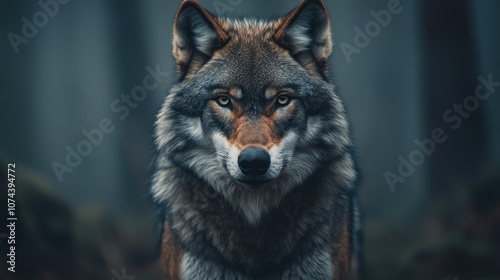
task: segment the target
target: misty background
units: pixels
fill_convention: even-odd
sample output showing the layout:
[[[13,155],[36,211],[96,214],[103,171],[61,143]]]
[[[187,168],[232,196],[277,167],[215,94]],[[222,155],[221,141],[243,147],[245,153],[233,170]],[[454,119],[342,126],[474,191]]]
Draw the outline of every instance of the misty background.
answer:
[[[134,276],[138,280],[161,279],[161,268],[158,263],[158,236],[154,210],[148,197],[154,119],[169,88],[176,78],[175,67],[171,54],[172,22],[181,0],[108,1],[86,0],[60,0],[57,11],[43,19],[43,8],[35,1],[0,1],[0,83],[0,158],[3,178],[7,178],[7,163],[16,163],[16,209],[19,219],[16,229],[17,274],[6,271],[7,229],[0,226],[0,279],[128,279],[124,275]],[[366,279],[500,279],[500,87],[493,87],[490,96],[473,104],[477,86],[483,85],[481,92],[486,95],[488,87],[478,79],[500,81],[500,2],[493,0],[459,0],[453,1],[401,0],[396,13],[376,30],[374,16],[395,0],[327,0],[335,43],[331,64],[332,77],[348,109],[354,131],[363,176],[361,197],[364,210]],[[237,0],[199,0],[207,9],[216,14],[229,17],[249,16],[265,18],[283,15],[295,7],[299,1]],[[74,168],[67,165],[68,146],[74,150],[87,136],[81,131],[99,129],[102,120],[108,120],[113,128]],[[129,95],[136,86],[141,86],[152,68],[169,74],[126,114],[113,106],[125,104],[120,95]],[[408,170],[409,176],[401,176],[398,167],[420,148],[415,142],[431,139],[435,128],[444,131],[446,140]],[[32,24],[37,20],[40,26],[28,38],[23,35],[24,17]],[[1,220],[5,221],[7,193],[4,188],[1,197]],[[463,115],[455,111],[454,104],[465,105],[476,109]],[[69,167],[59,178],[54,169],[54,161]],[[388,184],[388,172],[400,177]],[[364,31],[365,40],[360,39],[356,27]]]

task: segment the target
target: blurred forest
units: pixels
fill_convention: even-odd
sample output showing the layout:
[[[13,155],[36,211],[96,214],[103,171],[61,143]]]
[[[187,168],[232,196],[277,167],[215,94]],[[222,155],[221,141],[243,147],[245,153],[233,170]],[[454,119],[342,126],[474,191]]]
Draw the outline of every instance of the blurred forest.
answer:
[[[0,5],[0,74],[1,90],[0,113],[0,157],[2,178],[7,178],[7,163],[16,163],[17,241],[16,274],[9,273],[6,266],[7,228],[0,228],[0,279],[80,280],[87,279],[146,280],[161,279],[161,268],[158,263],[158,227],[155,213],[148,196],[154,119],[163,98],[176,77],[171,52],[172,21],[181,0],[64,0],[47,14],[41,4],[56,0],[26,1],[1,0]],[[331,16],[335,47],[331,61],[332,77],[348,108],[358,146],[359,163],[363,173],[362,198],[365,220],[365,279],[383,280],[392,279],[500,279],[500,87],[493,85],[500,80],[500,0],[417,1],[405,0],[326,0]],[[233,17],[248,16],[267,18],[282,15],[291,10],[300,0],[199,0],[207,9],[221,16]],[[88,132],[101,127],[102,120],[109,120],[113,127],[76,166],[59,176],[54,171],[54,162],[65,163],[69,148],[76,149]],[[118,112],[116,105],[123,104],[122,97],[141,84],[151,69],[170,73],[133,108]],[[443,131],[446,139],[421,159],[411,157],[426,150],[419,145],[434,137],[436,129]],[[489,95],[475,104],[473,97],[478,86]],[[409,176],[401,176],[400,165],[413,160],[419,162],[406,170]],[[398,12],[381,19],[382,11],[398,3]],[[5,221],[6,191],[2,191],[0,220]],[[27,21],[38,24],[34,30],[22,30]],[[400,177],[388,183],[387,172]]]

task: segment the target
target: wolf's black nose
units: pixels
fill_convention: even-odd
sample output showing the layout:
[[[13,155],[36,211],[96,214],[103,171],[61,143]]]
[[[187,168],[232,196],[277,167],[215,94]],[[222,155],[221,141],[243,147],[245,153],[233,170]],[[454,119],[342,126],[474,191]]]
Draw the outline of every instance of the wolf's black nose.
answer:
[[[241,171],[244,175],[253,176],[260,176],[265,174],[269,168],[270,164],[270,157],[266,150],[256,147],[250,147],[252,148],[247,148],[243,150],[240,154],[238,158],[238,164]]]

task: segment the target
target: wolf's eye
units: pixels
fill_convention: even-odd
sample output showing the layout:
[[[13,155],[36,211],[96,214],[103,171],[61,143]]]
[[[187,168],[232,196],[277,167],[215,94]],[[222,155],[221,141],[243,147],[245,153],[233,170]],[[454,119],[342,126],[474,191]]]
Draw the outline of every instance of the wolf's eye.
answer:
[[[279,95],[276,100],[276,105],[281,106],[287,106],[292,100],[292,99],[289,95],[281,94],[283,95]]]
[[[218,105],[224,107],[231,107],[231,101],[229,97],[224,95],[218,96],[215,100]]]

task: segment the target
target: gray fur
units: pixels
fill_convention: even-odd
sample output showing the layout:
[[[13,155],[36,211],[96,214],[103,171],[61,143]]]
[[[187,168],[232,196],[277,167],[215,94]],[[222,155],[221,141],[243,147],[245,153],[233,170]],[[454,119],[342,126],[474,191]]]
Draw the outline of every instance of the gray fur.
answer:
[[[277,23],[252,20],[227,21],[230,40],[216,57],[209,59],[194,75],[182,77],[171,89],[158,115],[155,133],[155,142],[158,153],[151,191],[155,200],[166,209],[165,221],[184,251],[181,270],[184,279],[194,280],[227,279],[243,280],[262,279],[333,279],[336,270],[333,266],[336,240],[344,228],[359,231],[357,195],[357,176],[349,125],[342,102],[335,92],[335,87],[318,71],[312,71],[295,56],[295,52],[318,52],[317,48],[303,49],[308,40],[298,37],[307,35],[303,25],[308,23],[301,19],[287,31],[295,40],[293,48],[287,49],[273,41]],[[238,180],[243,176],[237,167],[237,156],[241,151],[228,140],[232,123],[231,110],[221,107],[217,113],[210,104],[214,88],[234,88],[238,93],[236,102],[242,105],[244,117],[256,122],[262,118],[265,106],[271,102],[269,93],[274,89],[293,88],[298,100],[291,116],[283,109],[277,108],[274,123],[281,142],[270,147],[271,167],[264,176],[271,181],[256,189],[250,189]],[[318,15],[324,22],[317,27],[323,30],[308,30],[314,33],[310,40],[331,40],[327,15]],[[195,49],[209,41],[200,32],[200,26],[195,23],[193,33],[197,34]],[[305,9],[308,18],[318,11],[319,5],[312,9]],[[353,241],[356,251],[359,244]],[[316,5],[320,0],[310,1]]]
[[[333,269],[330,257],[326,251],[315,252],[305,258],[299,263],[291,265],[283,271],[266,277],[253,277],[245,275],[242,273],[220,265],[211,261],[200,259],[195,256],[188,254],[183,258],[182,269],[183,280],[218,280],[222,279],[227,280],[312,280],[329,280],[333,279]]]

